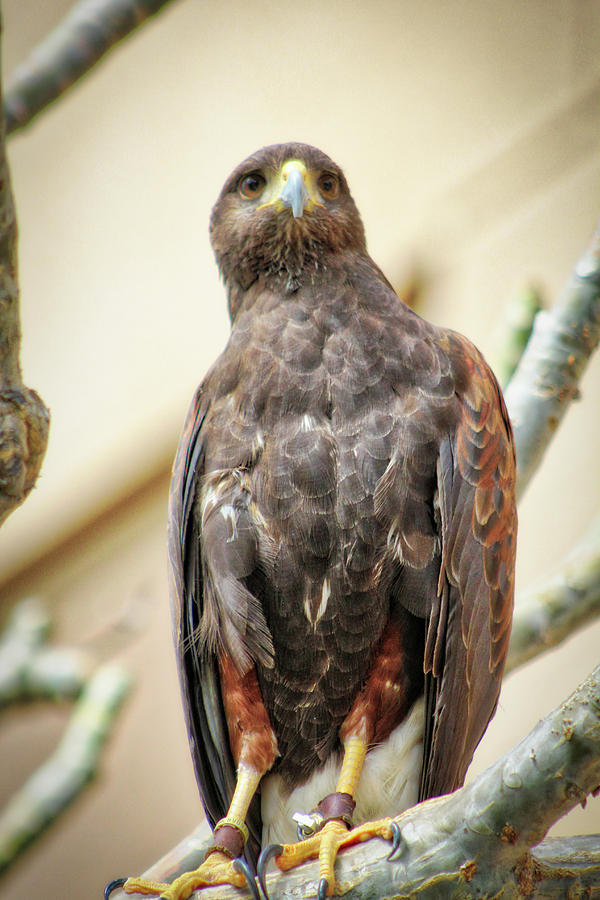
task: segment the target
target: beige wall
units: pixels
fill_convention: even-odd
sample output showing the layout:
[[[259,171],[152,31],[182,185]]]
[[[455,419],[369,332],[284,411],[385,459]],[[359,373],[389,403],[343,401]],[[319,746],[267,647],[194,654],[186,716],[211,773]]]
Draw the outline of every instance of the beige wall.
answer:
[[[430,279],[425,314],[466,333],[490,356],[506,298],[525,278],[536,278],[553,297],[595,225],[600,207],[600,6],[591,0],[465,0],[458,2],[284,3],[180,0],[111,55],[88,80],[9,146],[19,218],[25,377],[53,409],[51,442],[39,487],[1,531],[0,582],[25,572],[3,590],[7,603],[32,586],[47,596],[59,616],[59,633],[70,641],[102,631],[102,622],[131,597],[147,597],[148,629],[127,648],[114,650],[140,677],[138,690],[115,735],[99,783],[10,875],[8,896],[26,898],[48,865],[47,898],[66,895],[58,880],[80,864],[91,885],[69,883],[69,897],[96,897],[101,879],[140,868],[192,825],[198,810],[178,707],[169,642],[164,554],[164,490],[93,529],[87,539],[29,572],[24,568],[150,473],[166,466],[193,389],[227,337],[224,298],[206,235],[209,210],[226,175],[239,160],[262,144],[295,138],[319,145],[343,165],[364,218],[371,254],[396,283],[417,263]],[[519,584],[524,587],[555,564],[599,508],[600,364],[596,359],[583,380],[583,401],[572,409],[521,509]],[[479,755],[478,766],[514,741],[574,686],[597,658],[598,628],[508,681],[502,709]],[[6,73],[69,5],[66,1],[4,0]],[[0,746],[17,781],[57,736],[64,715],[46,710],[33,726],[17,711]],[[600,830],[598,800],[588,805],[583,825],[564,823],[564,829]],[[5,767],[3,791],[12,787]]]

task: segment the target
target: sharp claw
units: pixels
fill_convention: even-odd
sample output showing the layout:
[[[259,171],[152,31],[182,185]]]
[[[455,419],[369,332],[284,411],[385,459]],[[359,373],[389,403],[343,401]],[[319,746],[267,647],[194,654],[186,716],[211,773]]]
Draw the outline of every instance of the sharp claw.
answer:
[[[326,900],[328,888],[329,886],[328,882],[326,878],[321,878],[319,882],[317,897],[317,900]]]
[[[402,843],[402,836],[400,828],[396,821],[392,821],[390,828],[392,835],[392,848],[387,858],[388,861],[392,861],[396,859]]]
[[[232,863],[234,869],[245,877],[247,885],[253,897],[253,900],[261,900],[261,899],[255,879],[246,861],[242,858],[235,858]]]
[[[107,884],[104,890],[104,900],[109,900],[110,895],[116,888],[121,887],[127,882],[127,878],[119,878],[113,880]]]
[[[266,887],[265,874],[266,867],[269,861],[282,853],[283,847],[278,844],[271,844],[262,849],[257,864],[257,874],[258,882],[266,900],[269,900],[268,892]]]

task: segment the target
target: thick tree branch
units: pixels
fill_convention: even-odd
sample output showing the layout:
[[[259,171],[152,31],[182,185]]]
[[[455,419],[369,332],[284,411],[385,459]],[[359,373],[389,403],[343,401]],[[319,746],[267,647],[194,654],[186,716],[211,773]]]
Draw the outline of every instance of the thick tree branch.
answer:
[[[559,299],[551,310],[538,313],[534,325],[533,333],[517,369],[506,390],[506,400],[515,434],[518,473],[517,492],[521,495],[539,464],[545,450],[572,400],[578,397],[578,384],[589,358],[600,340],[600,226],[584,254],[578,262]]]
[[[588,900],[600,886],[600,843],[597,835],[582,835],[569,838],[548,838],[537,845],[532,854],[527,854],[516,870],[521,891],[520,898],[547,900],[551,899]],[[386,865],[389,845],[377,839],[342,853],[337,862],[339,880],[343,888],[353,885],[348,894],[342,895],[349,900],[384,898],[390,894],[375,894],[368,876],[361,880],[361,873],[365,867],[374,866],[376,871]],[[200,865],[211,842],[208,826],[204,822],[146,872],[146,878],[170,882],[179,875]],[[230,900],[250,895],[245,892],[234,892],[228,888],[206,889],[192,896],[201,900]],[[116,890],[111,895],[111,900],[125,900],[133,895]],[[315,863],[308,863],[300,871],[307,873],[314,870],[314,884],[318,878]],[[310,897],[308,886],[292,895],[298,900]],[[271,900],[289,895],[273,889]],[[508,886],[507,898],[515,896],[514,883]],[[432,892],[432,900],[439,900],[448,895]],[[287,873],[281,879],[280,890],[284,886]],[[471,869],[467,866],[464,871],[465,878]],[[485,895],[481,895],[480,900],[485,900]],[[407,895],[395,894],[401,898]]]
[[[446,898],[584,897],[590,884],[597,887],[600,868],[600,846],[597,837],[546,842],[531,853],[530,849],[540,842],[552,824],[596,790],[600,782],[600,666],[568,699],[535,727],[525,739],[471,783],[451,795],[431,800],[412,808],[396,819],[403,837],[396,860],[388,862],[389,844],[377,838],[342,852],[335,866],[340,889],[348,900],[395,897],[416,900],[440,900]],[[272,900],[302,900],[317,895],[318,865],[313,861],[284,874],[274,870],[266,881]],[[146,873],[152,878],[172,880],[180,869],[196,864],[200,857],[202,833],[200,829]],[[204,900],[231,900],[241,895],[236,889],[220,887],[193,895]],[[118,890],[110,900],[124,900],[128,896]]]
[[[127,36],[140,24],[160,11],[171,0],[81,0],[70,11],[64,19],[32,52],[29,56],[13,73],[6,92],[4,107],[7,134],[23,128],[37,115],[91,69],[113,46]]]
[[[19,359],[21,338],[17,276],[17,252],[16,248],[17,230],[10,178],[5,150],[4,121],[0,125],[0,525],[26,497],[35,484],[46,449],[49,423],[49,412],[38,395],[23,385]],[[0,83],[0,99],[3,92]]]
[[[570,554],[560,572],[521,595],[517,598],[507,665],[507,671],[515,668],[548,649],[557,645],[578,629],[600,616],[600,518],[597,518],[583,539]]]

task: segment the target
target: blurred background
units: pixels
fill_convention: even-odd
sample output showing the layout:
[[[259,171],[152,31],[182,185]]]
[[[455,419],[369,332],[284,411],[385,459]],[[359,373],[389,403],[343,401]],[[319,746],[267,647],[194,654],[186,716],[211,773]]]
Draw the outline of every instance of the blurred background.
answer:
[[[135,686],[107,744],[95,782],[0,881],[0,897],[86,900],[101,897],[104,883],[115,876],[139,873],[196,825],[201,815],[180,707],[169,625],[165,536],[169,470],[183,418],[195,387],[228,338],[227,309],[206,233],[210,211],[226,175],[247,154],[267,143],[299,139],[319,146],[343,166],[364,221],[371,255],[399,288],[417,271],[425,284],[421,313],[468,335],[492,361],[507,302],[524,283],[535,282],[552,303],[596,224],[600,207],[600,6],[595,0],[481,0],[305,3],[178,0],[116,49],[85,79],[28,129],[8,141],[19,224],[24,376],[52,410],[51,441],[37,488],[0,533],[0,616],[32,593],[45,600],[56,624],[52,640],[82,648],[96,660],[118,660],[133,674]],[[600,359],[594,359],[584,377],[581,402],[574,404],[520,508],[518,590],[549,574],[590,524],[600,501]],[[472,772],[478,772],[509,748],[574,688],[599,660],[600,624],[507,678],[498,714],[478,751]],[[0,723],[0,806],[55,747],[69,718],[70,704],[37,703],[4,711]],[[3,78],[71,7],[69,0],[4,0]],[[557,833],[600,832],[600,798],[558,823]]]

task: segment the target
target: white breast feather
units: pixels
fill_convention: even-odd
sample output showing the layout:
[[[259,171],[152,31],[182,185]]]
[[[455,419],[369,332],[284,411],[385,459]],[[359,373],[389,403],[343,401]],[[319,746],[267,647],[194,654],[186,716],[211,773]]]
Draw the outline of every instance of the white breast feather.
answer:
[[[412,707],[406,718],[392,733],[387,741],[371,750],[367,755],[355,799],[356,805],[352,822],[356,825],[368,820],[397,815],[417,802],[423,750],[424,718],[424,703],[421,698]],[[340,758],[332,757],[323,768],[314,773],[308,782],[287,794],[281,777],[275,774],[263,779],[261,791],[261,807],[263,823],[262,846],[272,843],[292,843],[297,840],[296,825],[291,816],[297,811],[308,813],[328,794],[335,791],[341,763]]]

